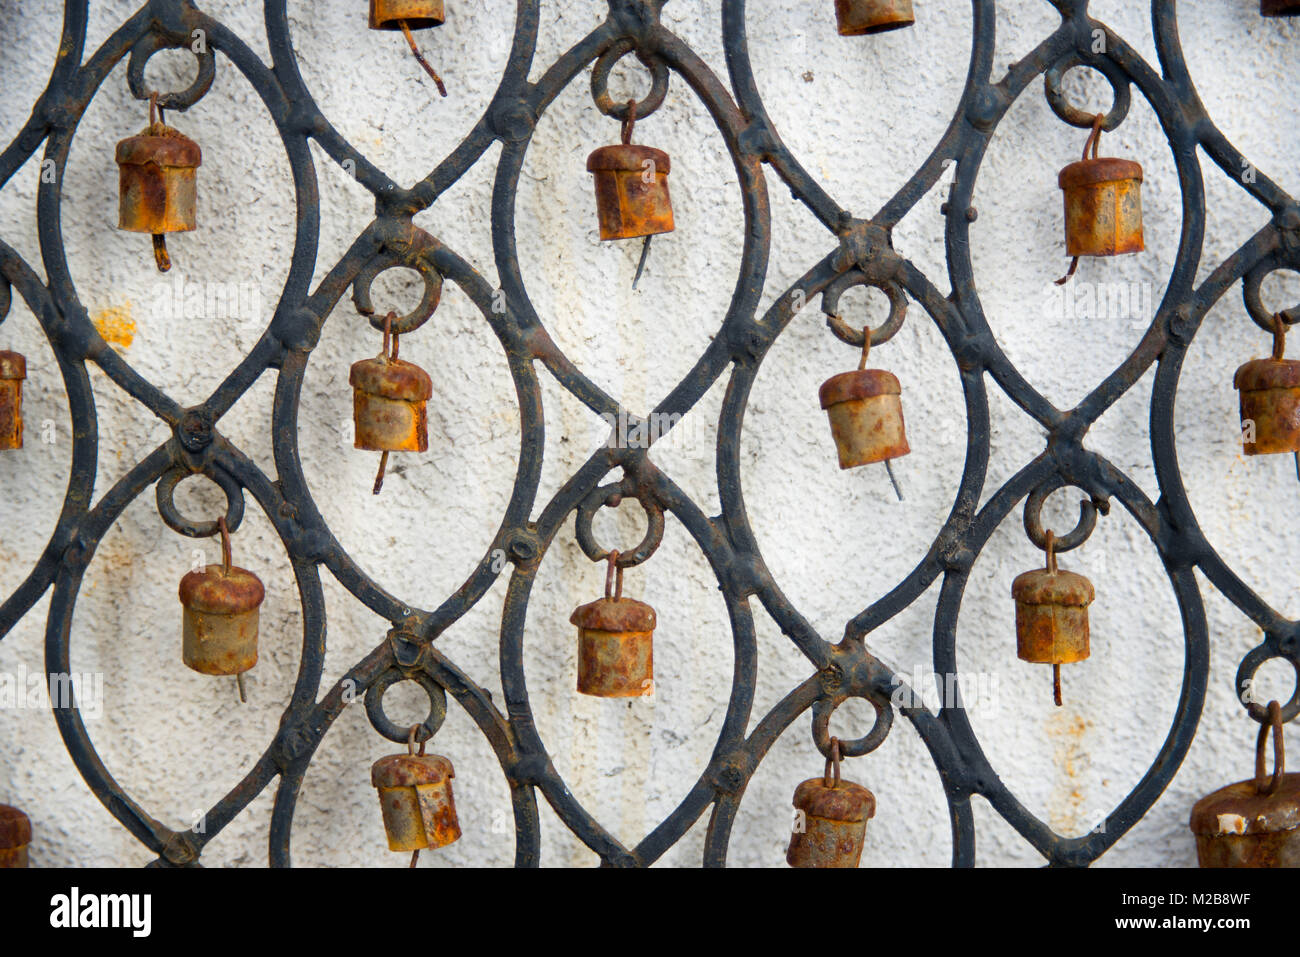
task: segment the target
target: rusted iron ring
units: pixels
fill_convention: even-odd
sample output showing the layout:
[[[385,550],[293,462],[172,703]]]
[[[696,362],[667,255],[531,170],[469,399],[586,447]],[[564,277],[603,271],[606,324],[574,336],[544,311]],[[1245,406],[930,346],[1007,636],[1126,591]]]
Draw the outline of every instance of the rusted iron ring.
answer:
[[[195,475],[202,475],[217,484],[226,495],[227,509],[224,518],[227,529],[232,533],[240,527],[244,512],[244,499],[242,489],[234,479],[223,471],[215,469],[209,472],[193,472],[177,466],[165,471],[157,482],[156,491],[157,510],[166,525],[174,531],[189,538],[206,538],[218,535],[220,530],[218,521],[193,522],[181,515],[174,501],[175,488],[184,480]]]
[[[849,289],[864,284],[880,290],[887,296],[890,304],[890,312],[885,322],[870,333],[871,346],[880,345],[892,339],[902,327],[908,307],[907,297],[902,288],[893,281],[873,282],[858,269],[847,272],[830,283],[822,293],[822,309],[827,318],[827,324],[836,337],[847,344],[862,349],[865,344],[865,336],[862,328],[854,328],[844,321],[839,312],[840,297]]]
[[[353,300],[355,307],[360,314],[369,317],[370,324],[378,331],[385,331],[385,317],[376,315],[371,296],[371,285],[380,274],[392,268],[404,267],[414,269],[424,281],[424,293],[420,302],[411,312],[392,321],[391,334],[406,335],[418,329],[433,315],[439,304],[443,286],[443,279],[440,273],[425,261],[415,264],[393,260],[389,257],[380,255],[374,258],[360,270],[353,282]]]
[[[876,720],[868,733],[860,738],[848,740],[832,738],[829,729],[830,716],[846,698],[820,698],[812,705],[813,719],[813,737],[818,750],[829,760],[832,755],[833,743],[837,743],[842,757],[860,757],[872,752],[882,744],[891,729],[894,712],[887,702],[868,695],[861,695],[876,710]]]
[[[445,690],[425,671],[406,672],[395,667],[386,671],[366,690],[365,703],[367,715],[374,729],[385,738],[396,743],[406,743],[412,738],[413,728],[415,741],[422,743],[432,738],[440,728],[445,720],[447,708]],[[384,695],[391,686],[399,682],[410,680],[420,686],[428,695],[430,706],[428,717],[418,725],[397,725],[384,712],[382,700]]]
[[[1247,712],[1253,719],[1262,724],[1269,720],[1268,711],[1265,705],[1256,700],[1247,701],[1244,697],[1247,690],[1253,687],[1255,675],[1264,664],[1273,660],[1287,661],[1295,671],[1297,680],[1296,687],[1290,699],[1281,706],[1281,721],[1286,722],[1293,720],[1300,712],[1300,661],[1294,656],[1266,642],[1249,651],[1243,658],[1239,666],[1235,680],[1238,696],[1246,708]]]
[[[1293,325],[1300,321],[1300,304],[1288,310],[1279,312],[1269,309],[1263,304],[1261,287],[1264,279],[1273,272],[1282,269],[1296,272],[1300,272],[1285,266],[1279,267],[1263,263],[1246,273],[1243,282],[1243,297],[1246,309],[1254,322],[1266,331],[1273,332],[1275,316],[1280,316],[1285,324]]]
[[[172,41],[157,33],[151,32],[141,37],[133,47],[130,54],[127,75],[130,92],[138,100],[150,100],[155,92],[146,87],[145,72],[148,61],[161,49],[191,49],[188,39],[180,42]],[[158,93],[157,106],[162,109],[184,111],[196,104],[210,89],[215,77],[215,56],[210,44],[205,44],[203,52],[195,52],[194,56],[198,62],[198,73],[193,83],[184,90],[167,93]]]
[[[1085,64],[1076,58],[1053,65],[1045,73],[1044,79],[1046,98],[1053,112],[1065,123],[1083,129],[1093,128],[1097,113],[1082,110],[1070,103],[1061,87],[1064,75],[1068,70],[1081,66],[1096,70],[1104,75],[1112,87],[1113,94],[1112,107],[1105,115],[1100,129],[1107,132],[1115,130],[1127,116],[1131,105],[1131,90],[1128,80],[1123,76],[1112,72],[1108,62],[1104,60]]]
[[[635,51],[638,59],[651,71],[652,85],[650,92],[643,98],[637,98],[635,110],[637,119],[644,119],[654,113],[663,103],[667,95],[669,82],[669,71],[665,62],[660,59],[648,56],[636,49],[633,41],[625,38],[616,42],[597,59],[592,71],[591,90],[595,104],[602,113],[625,123],[629,118],[628,101],[615,102],[608,92],[609,75],[614,65],[629,53]]]
[[[1098,513],[1104,515],[1109,513],[1109,502],[1103,499],[1092,498],[1080,500],[1080,519],[1074,529],[1064,535],[1053,535],[1051,550],[1055,553],[1069,551],[1082,545],[1091,535],[1095,528]],[[1059,477],[1041,484],[1027,498],[1024,511],[1024,526],[1027,536],[1039,548],[1048,551],[1048,535],[1042,524],[1041,511],[1047,497],[1066,485]]]
[[[594,562],[606,560],[611,553],[596,542],[592,528],[593,517],[600,507],[617,507],[623,499],[622,486],[616,483],[599,487],[587,496],[578,506],[575,517],[575,532],[578,543],[587,557]],[[615,564],[620,568],[632,567],[642,563],[654,554],[662,540],[665,528],[664,513],[658,503],[637,497],[647,517],[647,530],[641,542],[633,551],[619,552]]]

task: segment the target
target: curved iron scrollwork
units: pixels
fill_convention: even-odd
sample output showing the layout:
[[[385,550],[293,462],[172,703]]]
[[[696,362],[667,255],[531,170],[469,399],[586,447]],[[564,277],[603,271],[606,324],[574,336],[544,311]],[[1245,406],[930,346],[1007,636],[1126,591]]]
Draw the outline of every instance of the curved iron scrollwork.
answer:
[[[299,674],[279,731],[247,775],[208,813],[205,833],[173,831],[136,804],[99,761],[75,705],[55,708],[57,723],[70,754],[97,798],[165,865],[194,865],[209,842],[264,789],[277,782],[269,845],[272,865],[290,864],[290,826],[304,772],[335,718],[358,691],[375,730],[393,742],[408,738],[383,712],[383,694],[395,681],[412,680],[428,693],[431,711],[417,734],[424,741],[441,726],[449,697],[474,720],[495,753],[511,789],[519,866],[539,863],[539,791],[566,826],[608,865],[649,865],[709,811],[704,864],[724,864],[731,828],[750,777],[780,734],[805,714],[825,754],[831,712],[852,696],[869,700],[878,715],[870,734],[844,745],[846,755],[868,753],[885,739],[895,718],[890,696],[903,680],[869,652],[869,634],[942,579],[934,632],[934,669],[956,674],[956,620],[969,569],[996,527],[1026,498],[1025,528],[1036,543],[1045,535],[1038,512],[1046,495],[1067,485],[1085,494],[1078,528],[1058,539],[1057,550],[1078,546],[1115,501],[1148,533],[1172,583],[1184,622],[1186,665],[1175,721],[1149,771],[1100,828],[1083,837],[1063,838],[1019,804],[993,770],[963,710],[903,707],[941,774],[951,815],[954,865],[972,865],[976,838],[970,798],[978,793],[1053,865],[1086,865],[1103,853],[1152,806],[1184,759],[1200,716],[1209,666],[1206,621],[1194,573],[1197,569],[1264,631],[1265,640],[1241,662],[1240,682],[1275,657],[1300,667],[1299,625],[1280,616],[1230,570],[1201,533],[1177,469],[1171,416],[1182,362],[1204,316],[1240,280],[1251,318],[1267,325],[1259,284],[1271,270],[1300,268],[1300,206],[1263,172],[1241,183],[1242,154],[1215,127],[1196,94],[1179,46],[1174,0],[1152,0],[1160,72],[1090,12],[1086,0],[1053,0],[1062,22],[1033,52],[993,79],[995,0],[974,0],[971,67],[956,117],[920,168],[871,219],[855,219],[822,189],[783,142],[764,109],[749,61],[745,0],[720,0],[729,77],[720,77],[659,19],[664,0],[609,0],[608,18],[530,83],[539,18],[538,0],[517,0],[513,45],[497,91],[480,122],[430,174],[408,190],[393,182],[336,131],[306,89],[295,64],[284,0],[264,2],[272,66],[194,2],[162,0],[147,3],[86,58],[87,0],[67,0],[57,64],[30,120],[0,156],[1,186],[42,146],[60,174],[40,183],[37,214],[46,278],[0,241],[0,319],[15,291],[37,319],[59,362],[75,424],[71,478],[59,524],[31,574],[0,608],[2,636],[50,590],[46,669],[68,673],[72,607],[94,549],[130,502],[156,483],[160,518],[182,535],[212,534],[178,513],[171,494],[180,479],[201,473],[226,491],[233,530],[249,496],[268,517],[292,563],[306,623]],[[520,173],[533,128],[563,89],[591,67],[595,105],[614,119],[630,118],[606,91],[609,68],[627,54],[649,66],[653,82],[640,115],[661,104],[674,76],[705,104],[736,164],[746,221],[740,280],[717,334],[692,371],[654,411],[685,414],[722,376],[730,378],[720,418],[716,466],[722,512],[711,518],[649,458],[655,435],[640,447],[598,449],[531,522],[543,456],[538,365],[597,415],[618,414],[620,405],[582,373],[547,335],[524,286],[515,250],[514,207]],[[284,142],[298,199],[297,243],[281,299],[257,343],[206,401],[184,409],[107,347],[87,318],[67,267],[59,229],[62,174],[76,127],[92,96],[125,57],[132,94],[146,100],[145,63],[159,49],[188,48],[194,30],[204,30],[208,45],[191,88],[157,97],[161,109],[184,110],[205,96],[217,68],[235,68],[251,83]],[[740,424],[760,363],[805,301],[818,295],[837,335],[860,346],[863,333],[837,318],[840,293],[862,283],[886,291],[892,321],[871,335],[876,343],[892,336],[912,299],[938,328],[959,368],[968,413],[966,462],[956,499],[928,554],[891,592],[848,621],[842,641],[827,641],[799,614],[768,570],[748,520],[740,482]],[[514,489],[489,551],[455,592],[429,611],[388,593],[361,571],[335,539],[308,492],[295,437],[300,387],[323,324],[348,290],[373,324],[369,285],[385,268],[416,268],[425,282],[424,300],[392,330],[411,333],[435,311],[444,280],[460,286],[501,342],[519,398],[522,448]],[[633,848],[619,843],[565,787],[532,720],[523,664],[523,621],[539,564],[569,515],[576,514],[581,547],[595,561],[607,554],[589,532],[593,512],[634,496],[652,519],[645,541],[618,564],[645,561],[669,520],[688,531],[716,574],[733,627],[736,678],[711,762],[682,803]],[[1185,201],[1181,244],[1164,299],[1140,344],[1077,408],[1059,411],[1021,377],[995,341],[976,293],[969,241],[974,183],[994,131],[1015,101],[1043,75],[1047,100],[1060,120],[1084,128],[1095,123],[1060,91],[1064,72],[1079,65],[1102,72],[1115,92],[1101,129],[1122,124],[1136,86],[1170,139]],[[476,267],[411,222],[500,141],[492,208],[492,235],[505,309]],[[92,505],[97,439],[88,362],[175,432]],[[764,315],[757,315],[771,233],[767,178],[780,179],[828,230],[826,252]],[[1151,436],[1161,499],[1154,503],[1118,467],[1082,444],[1089,427],[1154,365]],[[319,215],[309,139],[376,196],[376,217],[311,291]],[[1197,147],[1272,214],[1271,221],[1196,287],[1194,280],[1206,222]],[[477,602],[501,573],[510,575],[499,634],[503,708],[438,649],[437,637]],[[393,628],[319,700],[325,644],[322,568]],[[989,457],[989,379],[1048,432],[1045,450],[978,507]],[[748,732],[758,664],[749,599],[757,599],[811,663],[811,672]],[[944,214],[951,297],[892,248],[889,231],[957,163]],[[268,371],[276,376],[273,478],[219,432],[222,416]],[[1300,710],[1295,697],[1282,710],[1287,721]]]

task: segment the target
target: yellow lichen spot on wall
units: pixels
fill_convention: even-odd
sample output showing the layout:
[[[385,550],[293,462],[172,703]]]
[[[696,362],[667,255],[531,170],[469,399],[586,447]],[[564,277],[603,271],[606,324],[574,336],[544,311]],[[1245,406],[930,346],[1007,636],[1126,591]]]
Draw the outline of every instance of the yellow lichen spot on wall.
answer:
[[[130,347],[133,341],[137,326],[131,311],[131,304],[127,302],[121,305],[99,311],[92,318],[93,325],[109,345],[125,349]]]

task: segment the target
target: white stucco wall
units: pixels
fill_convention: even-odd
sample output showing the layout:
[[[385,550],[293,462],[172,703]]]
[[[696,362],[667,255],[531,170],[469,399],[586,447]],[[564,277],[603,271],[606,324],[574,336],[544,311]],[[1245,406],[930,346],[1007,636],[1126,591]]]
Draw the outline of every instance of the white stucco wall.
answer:
[[[130,364],[183,405],[204,399],[255,340],[278,298],[293,245],[293,198],[284,151],[251,86],[221,57],[212,93],[173,123],[201,142],[200,231],[173,239],[174,274],[159,278],[145,237],[117,232],[115,142],[145,125],[120,63],[91,104],[74,142],[63,188],[63,235],[80,298]],[[638,140],[670,151],[677,232],[657,241],[639,292],[629,290],[638,244],[600,245],[585,155],[619,131],[592,107],[584,73],[540,120],[519,187],[518,243],[524,279],[541,318],[572,360],[630,408],[646,412],[682,378],[716,330],[734,283],[743,228],[737,183],[717,130],[686,86],[675,78],[667,107],[638,127]],[[1093,659],[1066,669],[1064,709],[1050,703],[1050,670],[1016,660],[1010,580],[1042,560],[1012,511],[975,565],[959,622],[959,666],[992,682],[972,721],[995,768],[1024,804],[1063,834],[1087,832],[1139,781],[1172,720],[1182,671],[1182,629],[1169,585],[1146,535],[1117,507],[1086,546],[1061,561],[1094,579]],[[901,376],[913,454],[896,464],[907,500],[896,502],[881,467],[839,472],[815,389],[857,357],[830,335],[813,303],[776,343],[760,371],[745,422],[742,478],[749,512],[769,566],[786,594],[828,640],[916,565],[950,508],[964,458],[964,410],[951,356],[922,309],[874,360]],[[196,545],[162,525],[146,492],[103,540],[78,599],[72,669],[103,675],[103,716],[87,722],[96,748],[121,785],[157,818],[182,827],[236,784],[271,739],[298,667],[302,617],[286,558],[255,505],[235,540],[235,559],[266,582],[261,658],[241,707],[232,684],[182,667],[176,587]],[[299,442],[311,489],[336,535],[365,571],[406,601],[431,609],[455,589],[486,550],[507,500],[518,454],[518,416],[501,349],[470,301],[450,285],[436,317],[402,349],[434,377],[429,453],[401,457],[380,498],[369,494],[376,456],[352,450],[347,366],[379,345],[345,299],[327,323],[303,387]],[[627,702],[577,696],[571,608],[600,595],[604,571],[583,559],[568,524],[542,566],[528,616],[527,673],[539,730],[571,790],[619,838],[633,844],[676,806],[706,763],[724,714],[732,667],[731,637],[715,580],[688,535],[671,521],[660,553],[627,576],[627,591],[658,609],[656,696]],[[982,302],[1001,346],[1030,382],[1061,408],[1075,404],[1131,351],[1162,294],[1180,233],[1180,198],[1169,150],[1144,100],[1102,151],[1143,162],[1147,253],[1082,264],[1079,283],[1140,283],[1144,302],[1125,317],[1053,315],[1046,292],[1065,267],[1056,171],[1079,154],[1084,135],[1056,120],[1035,83],[998,128],[976,192],[972,250]],[[971,8],[961,0],[917,0],[918,27],[875,38],[837,38],[831,0],[749,0],[753,65],[771,117],[794,154],[842,205],[867,217],[904,182],[947,126],[967,72]],[[448,24],[419,38],[452,93],[439,101],[398,35],[366,31],[363,1],[290,2],[293,37],[306,83],[338,130],[399,183],[424,177],[481,116],[506,57],[512,2],[450,3]],[[1182,475],[1208,538],[1244,580],[1282,612],[1294,615],[1296,479],[1290,459],[1241,457],[1232,370],[1269,349],[1233,291],[1207,319],[1186,361],[1176,413]],[[1294,194],[1300,187],[1300,128],[1293,91],[1300,25],[1259,19],[1255,0],[1182,3],[1183,47],[1209,113],[1258,168]],[[1196,797],[1250,772],[1254,729],[1233,698],[1232,674],[1260,631],[1200,577],[1210,625],[1213,667],[1199,736],[1166,794],[1100,864],[1190,867],[1195,854],[1185,821]],[[0,800],[22,805],[35,822],[34,865],[141,865],[151,857],[92,796],[67,755],[48,709],[0,708]],[[26,450],[0,456],[0,596],[21,584],[54,529],[69,471],[69,418],[58,369],[28,309],[17,301],[0,344],[28,355]],[[293,827],[295,864],[404,866],[385,846],[368,767],[391,750],[355,706],[329,732],[306,779]],[[900,719],[882,749],[845,767],[879,797],[863,864],[946,865],[950,827],[937,774],[911,724]],[[464,713],[454,706],[434,748],[454,761],[463,840],[423,860],[424,866],[512,862],[507,788],[493,755]],[[775,746],[749,787],[730,845],[733,866],[782,863],[793,786],[822,769],[803,718]],[[48,78],[58,37],[53,4],[0,0],[0,141],[10,142]],[[418,222],[497,283],[487,222],[496,146]],[[167,436],[166,427],[92,370],[101,439],[96,497]],[[548,444],[535,515],[603,436],[600,422],[542,371]],[[713,460],[722,379],[654,460],[711,515],[718,509]],[[773,240],[764,309],[834,243],[772,175]],[[1096,424],[1087,441],[1157,498],[1147,432],[1150,373]],[[373,215],[372,197],[316,149],[323,220],[314,286]],[[1266,212],[1204,158],[1210,214],[1201,278],[1266,222]],[[438,646],[500,701],[496,650],[504,577]],[[329,686],[384,635],[386,626],[326,574]],[[990,382],[992,454],[983,501],[1042,448],[1042,431]],[[906,674],[928,668],[936,587],[870,637],[872,650]],[[192,283],[245,283],[259,307],[244,322],[167,314],[158,307],[175,276]],[[760,655],[755,722],[810,669],[755,602]],[[34,217],[39,156],[0,190],[0,237],[41,269]],[[604,0],[545,1],[533,78],[600,21]],[[897,227],[894,244],[947,293],[938,189]],[[1048,2],[1001,3],[995,76],[1031,50],[1058,21]],[[271,788],[207,847],[208,865],[263,865]],[[219,424],[273,476],[268,427],[274,378],[268,373]],[[724,78],[718,3],[670,0],[663,17]],[[977,797],[979,864],[1034,865],[1040,857]],[[0,644],[0,673],[40,672],[48,595]],[[1155,64],[1146,4],[1097,0],[1092,10]],[[542,802],[543,861],[556,866],[596,863]],[[259,3],[215,0],[204,5],[268,59]],[[129,0],[92,3],[88,56],[135,7]],[[639,539],[640,510],[632,503],[597,527],[612,542]],[[698,864],[708,815],[661,862]],[[181,56],[157,58],[149,75],[174,86],[193,66]],[[423,696],[397,688],[388,700],[395,717],[420,719]],[[832,725],[843,736],[863,733],[870,709],[846,707]],[[1075,495],[1057,494],[1049,504],[1058,529],[1074,519]],[[1289,695],[1290,669],[1268,668],[1262,694]],[[1265,285],[1268,302],[1293,305],[1300,283]],[[194,514],[215,510],[211,492],[185,487]],[[413,302],[415,287],[389,283],[394,303]],[[861,290],[845,304],[864,319]]]

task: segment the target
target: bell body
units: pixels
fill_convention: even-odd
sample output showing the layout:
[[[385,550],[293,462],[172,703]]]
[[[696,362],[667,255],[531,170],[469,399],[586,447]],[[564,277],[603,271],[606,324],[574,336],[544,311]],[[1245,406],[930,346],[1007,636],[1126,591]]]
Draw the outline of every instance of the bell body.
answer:
[[[0,869],[25,868],[29,867],[28,850],[32,837],[31,825],[27,816],[18,808],[6,805],[0,805]]]
[[[451,780],[454,776],[452,764],[447,758],[437,755],[398,754],[382,758],[372,766],[372,783],[378,790],[385,829],[390,851],[412,851],[445,846],[457,840],[461,835],[454,804]]]
[[[156,122],[140,135],[120,141],[115,151],[120,173],[119,228],[129,231],[156,234],[190,231],[196,229],[196,172],[201,162],[201,152],[198,144],[178,131]]]
[[[22,406],[23,381],[26,376],[26,366],[25,359],[21,354],[0,350],[0,450],[15,450],[23,448],[23,429]]]
[[[1143,251],[1144,243],[1140,188],[1143,178],[1142,167],[1135,162],[1114,158],[1090,158],[1068,165],[1059,175],[1059,185],[1064,192],[1067,254],[1071,256],[1106,256]]]
[[[1261,0],[1261,14],[1266,17],[1285,17],[1300,16],[1300,3],[1295,0]]]
[[[415,364],[382,356],[356,362],[351,368],[350,382],[354,389],[355,448],[372,451],[427,451],[427,400],[432,396],[432,382],[427,373]]]
[[[622,144],[599,148],[589,155],[587,167],[594,175],[598,220],[601,240],[615,240],[648,236],[674,231],[674,222],[667,181],[671,162],[666,152],[646,146]]]
[[[599,697],[630,697],[650,694],[653,690],[653,668],[652,641],[656,618],[654,610],[646,603],[627,598],[603,598],[575,609],[570,622],[579,628],[577,691]]]
[[[901,403],[901,387],[897,378],[886,370],[853,370],[837,375],[823,383],[819,391],[820,405],[827,411],[841,469],[893,459],[908,454],[910,450],[905,434]]]
[[[878,33],[910,26],[914,23],[912,0],[835,0],[838,33],[843,36],[853,36]]]
[[[181,581],[179,595],[183,608],[183,661],[193,670],[210,675],[236,675],[252,669],[258,659],[259,608],[264,599],[264,588],[257,576],[243,568],[233,567],[226,571],[222,565],[207,565],[203,571],[191,571]]]
[[[1240,392],[1240,406],[1245,454],[1252,455],[1300,451],[1300,360],[1260,359],[1245,363],[1235,372],[1234,385]]]
[[[1052,571],[1038,569],[1019,575],[1013,583],[1012,592],[1015,601],[1018,657],[1027,662],[1057,665],[1085,660],[1089,655],[1089,629],[1088,606],[1096,596],[1091,582],[1084,576],[1064,570]]]
[[[828,786],[822,777],[805,780],[797,787],[793,800],[794,808],[803,813],[793,833],[787,852],[787,864],[797,868],[858,868],[864,845],[867,822],[875,813],[875,798],[871,791],[860,785],[842,779],[835,786]]]
[[[400,30],[404,19],[411,30],[439,26],[445,21],[444,0],[370,0],[369,13],[369,25],[370,29]]]
[[[1280,786],[1273,794],[1259,793],[1253,780],[1235,783],[1202,798],[1193,808],[1189,824],[1196,837],[1199,866],[1203,868],[1300,868],[1300,774],[1283,774]]]

